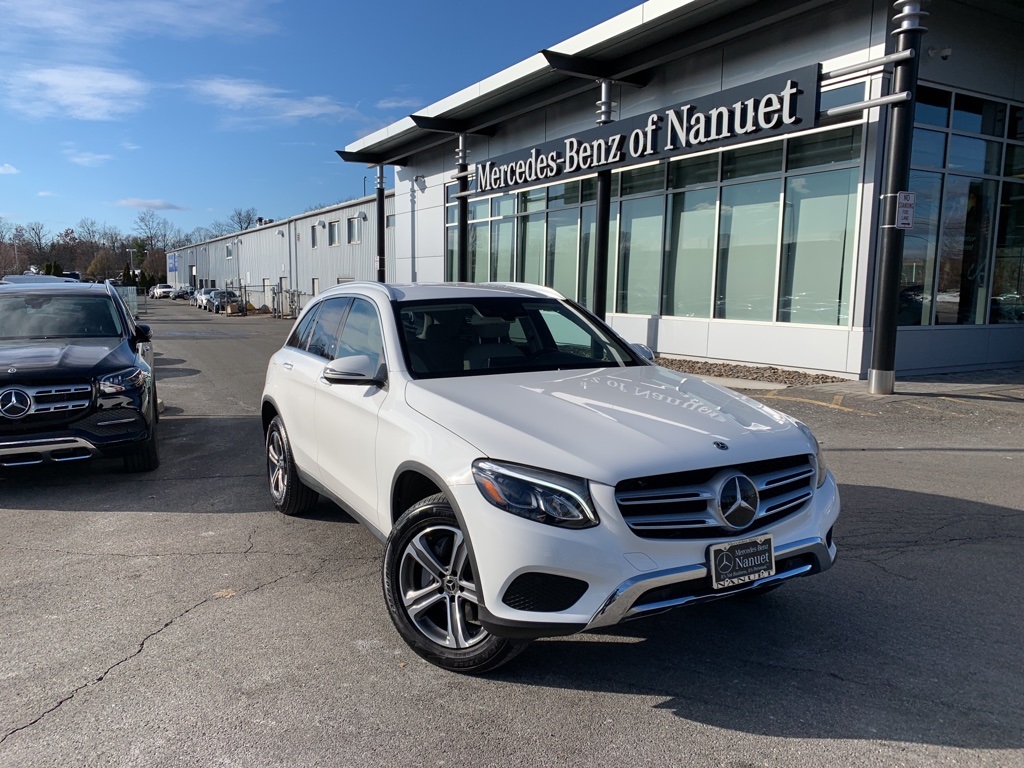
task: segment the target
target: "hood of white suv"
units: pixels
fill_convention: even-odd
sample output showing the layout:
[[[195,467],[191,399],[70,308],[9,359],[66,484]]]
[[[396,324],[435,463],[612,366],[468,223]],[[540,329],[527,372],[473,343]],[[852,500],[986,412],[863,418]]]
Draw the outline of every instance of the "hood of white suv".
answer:
[[[654,366],[634,366],[586,370],[530,372],[411,381],[405,393],[409,406],[475,446],[483,456],[547,469],[613,485],[626,478],[748,462],[781,455],[814,453],[814,448],[791,419],[748,398],[699,379]]]

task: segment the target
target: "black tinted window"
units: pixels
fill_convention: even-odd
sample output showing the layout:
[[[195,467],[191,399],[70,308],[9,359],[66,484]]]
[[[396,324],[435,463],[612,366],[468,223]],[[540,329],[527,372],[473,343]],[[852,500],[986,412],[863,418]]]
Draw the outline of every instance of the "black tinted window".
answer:
[[[365,300],[355,299],[341,334],[340,344],[333,357],[338,357],[346,355],[367,355],[375,367],[384,361],[382,336],[379,318],[373,306]]]
[[[338,343],[338,334],[342,320],[351,300],[346,298],[325,300],[322,304],[307,348],[309,352],[329,360],[335,359]]]
[[[315,322],[319,309],[319,304],[307,312],[303,318],[293,331],[286,343],[286,346],[295,347],[299,349],[305,349],[308,343],[311,331]]]

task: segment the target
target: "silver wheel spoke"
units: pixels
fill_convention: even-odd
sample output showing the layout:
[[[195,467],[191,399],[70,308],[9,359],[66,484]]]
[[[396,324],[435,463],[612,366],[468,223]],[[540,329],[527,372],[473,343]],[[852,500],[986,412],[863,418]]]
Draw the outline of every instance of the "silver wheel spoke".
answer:
[[[447,570],[438,560],[427,544],[425,537],[432,532],[427,530],[415,537],[410,543],[406,551],[408,556],[418,563],[439,583],[443,581]]]
[[[413,593],[407,593],[403,595],[403,601],[408,611],[410,616],[414,621],[418,622],[424,613],[427,611],[439,601],[445,599],[445,595],[437,590],[436,586]]]

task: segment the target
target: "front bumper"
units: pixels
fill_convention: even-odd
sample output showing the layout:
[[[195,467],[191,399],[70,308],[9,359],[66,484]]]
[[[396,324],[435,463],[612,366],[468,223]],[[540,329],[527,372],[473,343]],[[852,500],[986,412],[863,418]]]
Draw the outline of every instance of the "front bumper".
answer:
[[[482,604],[480,614],[483,625],[495,635],[520,638],[562,635],[605,627],[678,607],[716,600],[828,570],[837,556],[831,533],[840,509],[838,490],[831,475],[800,510],[759,531],[757,535],[772,534],[776,567],[775,575],[726,589],[713,590],[707,560],[708,547],[730,539],[651,539],[638,536],[627,526],[615,507],[613,488],[591,488],[601,525],[585,530],[566,530],[521,519],[488,505],[474,485],[451,488],[471,542]],[[580,586],[559,606],[557,598],[546,601],[544,591],[558,592],[564,584]],[[516,589],[532,578],[537,599],[524,601]],[[520,610],[523,605],[542,606],[542,610]],[[733,539],[748,538],[741,533]]]

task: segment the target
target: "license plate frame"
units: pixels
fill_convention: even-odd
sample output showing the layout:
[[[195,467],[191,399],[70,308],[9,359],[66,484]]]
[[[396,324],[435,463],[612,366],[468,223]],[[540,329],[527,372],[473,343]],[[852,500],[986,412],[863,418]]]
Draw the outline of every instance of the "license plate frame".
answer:
[[[708,547],[707,559],[712,589],[718,590],[736,586],[774,575],[776,571],[775,564],[773,538],[771,533],[736,541],[721,542]]]

